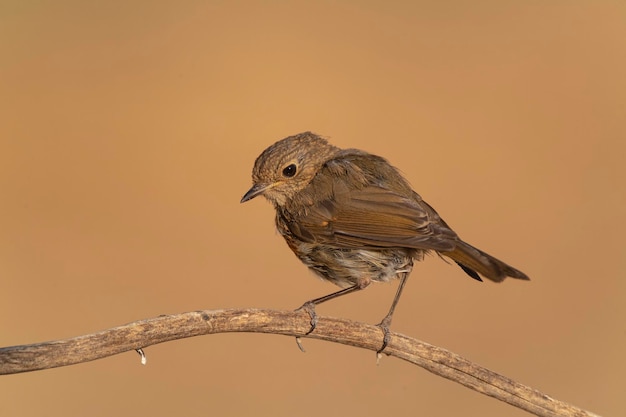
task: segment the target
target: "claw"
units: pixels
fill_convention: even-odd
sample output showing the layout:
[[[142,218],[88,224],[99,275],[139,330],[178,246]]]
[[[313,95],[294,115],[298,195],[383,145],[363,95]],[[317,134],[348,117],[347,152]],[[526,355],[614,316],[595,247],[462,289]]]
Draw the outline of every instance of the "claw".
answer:
[[[300,352],[306,353],[306,351],[303,346],[301,341],[301,337],[297,337],[295,338],[298,348],[302,351]]]

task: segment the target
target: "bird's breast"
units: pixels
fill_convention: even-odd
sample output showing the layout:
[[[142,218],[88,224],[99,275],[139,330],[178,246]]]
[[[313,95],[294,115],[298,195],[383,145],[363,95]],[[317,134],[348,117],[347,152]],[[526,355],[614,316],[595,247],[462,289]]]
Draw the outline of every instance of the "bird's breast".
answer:
[[[403,248],[370,249],[360,248],[341,248],[326,244],[320,243],[303,241],[290,232],[289,227],[282,227],[277,223],[279,231],[284,238],[289,247],[300,260],[320,277],[344,288],[366,281],[386,282],[411,272],[414,257],[418,258],[422,254],[415,250]]]

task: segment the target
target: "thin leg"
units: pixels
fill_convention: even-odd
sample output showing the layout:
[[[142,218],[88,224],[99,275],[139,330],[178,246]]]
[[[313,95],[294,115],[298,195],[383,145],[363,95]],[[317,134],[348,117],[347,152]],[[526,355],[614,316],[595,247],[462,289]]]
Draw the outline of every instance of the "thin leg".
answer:
[[[314,331],[317,323],[317,315],[315,311],[315,307],[320,304],[325,302],[336,298],[340,296],[348,294],[365,288],[364,285],[356,284],[352,286],[338,291],[306,302],[300,307],[295,311],[304,310],[309,314],[311,327],[304,335],[307,335]]]
[[[383,343],[381,348],[377,351],[377,355],[382,353],[387,346],[390,340],[390,330],[389,330],[394,312],[401,295],[403,289],[406,283],[409,273],[404,273],[400,279],[400,282],[396,293],[389,311],[383,319],[377,326],[383,331]]]

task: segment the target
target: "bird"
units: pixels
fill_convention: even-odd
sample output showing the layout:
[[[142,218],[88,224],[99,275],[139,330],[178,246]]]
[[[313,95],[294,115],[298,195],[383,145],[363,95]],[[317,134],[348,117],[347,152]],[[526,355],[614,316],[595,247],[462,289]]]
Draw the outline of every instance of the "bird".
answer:
[[[305,302],[298,310],[302,309],[309,313],[311,326],[307,335],[314,331],[317,321],[315,307],[322,303],[366,288],[373,282],[386,282],[396,279],[400,281],[388,313],[378,325],[383,333],[383,342],[378,354],[389,344],[392,317],[415,261],[422,261],[427,253],[433,253],[452,260],[471,278],[482,282],[481,277],[500,283],[508,277],[521,280],[530,280],[526,274],[462,240],[431,206],[415,191],[397,169],[382,157],[357,149],[342,149],[331,144],[324,138],[312,132],[303,132],[278,141],[264,150],[255,161],[252,173],[253,186],[241,198],[243,203],[262,195],[274,206],[276,227],[294,254],[318,276],[340,287],[338,291]]]

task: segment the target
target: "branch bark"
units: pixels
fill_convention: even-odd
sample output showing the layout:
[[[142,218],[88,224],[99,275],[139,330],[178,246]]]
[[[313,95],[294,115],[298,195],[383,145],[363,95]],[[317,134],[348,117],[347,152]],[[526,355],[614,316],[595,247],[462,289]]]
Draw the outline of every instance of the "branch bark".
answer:
[[[301,311],[284,311],[253,309],[225,309],[221,310],[207,310],[161,316],[135,322],[94,333],[63,340],[0,348],[0,375],[40,370],[86,362],[168,341],[202,335],[227,332],[250,332],[280,334],[302,338],[310,326],[308,313]],[[536,390],[482,367],[446,350],[397,333],[391,333],[391,339],[384,353],[413,363],[435,374],[457,382],[476,391],[495,398],[539,416],[597,416],[567,403],[552,398]],[[315,331],[306,337],[330,341],[375,351],[381,346],[382,331],[376,326],[347,320],[319,316]]]

